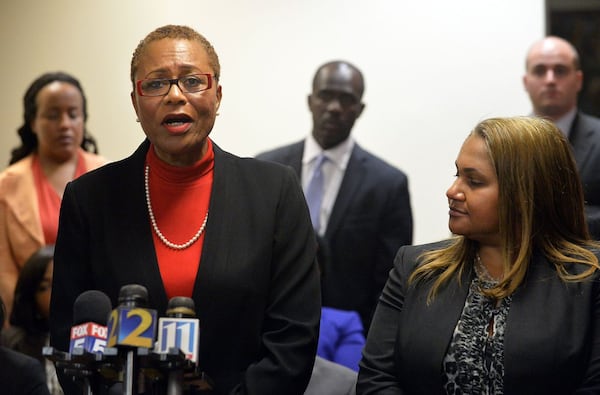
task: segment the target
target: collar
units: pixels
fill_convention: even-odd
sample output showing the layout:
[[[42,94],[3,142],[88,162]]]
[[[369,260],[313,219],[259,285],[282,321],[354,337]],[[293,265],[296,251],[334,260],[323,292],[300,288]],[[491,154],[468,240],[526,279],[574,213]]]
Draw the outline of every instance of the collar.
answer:
[[[575,106],[569,111],[564,115],[555,121],[553,122],[565,136],[569,138],[571,127],[576,116],[577,112],[577,107]],[[534,114],[532,115],[539,116]]]
[[[572,109],[563,116],[557,120],[555,122],[556,126],[561,130],[564,135],[568,138],[570,133],[571,127],[576,116],[577,110],[576,106]]]
[[[206,140],[207,146],[207,150],[204,156],[193,165],[183,167],[171,165],[161,160],[156,154],[151,143],[146,154],[146,164],[150,166],[152,177],[158,177],[165,180],[168,180],[173,183],[184,183],[195,182],[206,175],[214,169],[214,153],[212,141],[208,137]]]
[[[332,148],[325,150],[324,151],[311,134],[305,139],[304,150],[302,160],[303,165],[313,162],[322,153],[326,156],[329,161],[333,163],[342,170],[346,169],[350,157],[355,144],[355,141],[350,137]]]

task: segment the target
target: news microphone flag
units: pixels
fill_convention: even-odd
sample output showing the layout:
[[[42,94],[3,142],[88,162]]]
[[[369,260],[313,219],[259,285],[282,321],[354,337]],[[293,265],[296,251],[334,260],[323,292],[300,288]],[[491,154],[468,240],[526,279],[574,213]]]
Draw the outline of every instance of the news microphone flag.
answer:
[[[156,310],[144,308],[147,301],[147,289],[141,285],[135,284],[132,284],[121,287],[119,295],[119,305],[110,313],[110,317],[108,321],[108,347],[120,347],[118,346],[153,348],[156,329],[157,314]]]
[[[82,348],[86,351],[92,353],[103,353],[107,342],[107,331],[106,322],[112,308],[110,300],[107,295],[100,291],[94,290],[88,290],[79,295],[75,301],[73,308],[73,319],[74,325],[71,329],[69,353],[73,353],[74,348]]]
[[[169,349],[174,347],[180,349],[185,355],[185,357],[195,363],[198,363],[198,355],[200,328],[199,320],[195,316],[195,308],[193,299],[185,297],[174,297],[169,302],[166,313],[168,317],[160,317],[158,325],[158,336],[155,348],[155,352],[160,353],[167,353]]]
[[[87,351],[93,353],[103,353],[107,343],[107,327],[90,322],[83,324],[71,327],[70,347],[69,352],[73,353],[74,348],[82,348]]]

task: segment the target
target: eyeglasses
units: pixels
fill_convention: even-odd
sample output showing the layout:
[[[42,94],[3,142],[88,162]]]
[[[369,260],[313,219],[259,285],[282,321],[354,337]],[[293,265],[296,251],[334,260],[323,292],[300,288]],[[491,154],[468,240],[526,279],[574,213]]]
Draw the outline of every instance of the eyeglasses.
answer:
[[[137,91],[140,96],[162,96],[167,95],[170,90],[172,85],[176,84],[183,93],[195,93],[210,89],[212,85],[213,75],[205,73],[203,74],[197,74],[189,75],[174,79],[148,79],[138,80],[136,83]]]
[[[322,90],[318,92],[317,91],[316,96],[322,103],[327,104],[331,103],[332,101],[337,100],[341,106],[345,108],[358,104],[361,101],[357,97],[351,94],[342,92],[338,92],[326,90]]]

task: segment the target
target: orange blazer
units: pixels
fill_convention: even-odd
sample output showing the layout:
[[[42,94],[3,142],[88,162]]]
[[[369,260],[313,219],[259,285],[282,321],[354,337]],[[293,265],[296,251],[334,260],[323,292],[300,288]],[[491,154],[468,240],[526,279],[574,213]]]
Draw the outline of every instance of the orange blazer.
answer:
[[[5,169],[0,175],[0,295],[6,306],[8,318],[12,305],[14,290],[20,270],[28,258],[35,252],[44,245],[44,238],[40,219],[37,195],[34,183],[32,168],[32,154]],[[103,157],[84,151],[83,155],[86,169],[91,170],[99,167],[108,161]]]

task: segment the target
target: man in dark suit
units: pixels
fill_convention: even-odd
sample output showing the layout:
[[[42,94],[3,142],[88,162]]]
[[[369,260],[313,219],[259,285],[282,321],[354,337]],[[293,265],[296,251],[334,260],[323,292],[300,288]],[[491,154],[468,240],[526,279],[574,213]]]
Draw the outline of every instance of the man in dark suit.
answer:
[[[600,119],[580,112],[577,107],[577,96],[582,87],[583,73],[580,67],[579,55],[573,45],[561,38],[553,36],[548,36],[534,43],[528,51],[526,61],[526,72],[523,78],[523,82],[531,100],[534,115],[552,120],[567,137],[571,143],[581,179],[583,184],[588,224],[593,237],[600,240]]]
[[[355,121],[361,114],[365,106],[362,100],[364,85],[362,73],[352,64],[342,61],[333,61],[320,66],[314,77],[312,93],[308,97],[308,104],[313,120],[313,131],[305,140],[257,155],[257,158],[282,163],[293,167],[300,178],[310,208],[315,230],[331,254],[330,264],[324,265],[323,282],[323,305],[340,309],[358,311],[367,330],[380,293],[392,266],[394,256],[400,246],[412,243],[413,227],[407,175],[361,148],[350,136]],[[319,207],[313,209],[311,199],[312,177],[322,171],[323,188]]]

